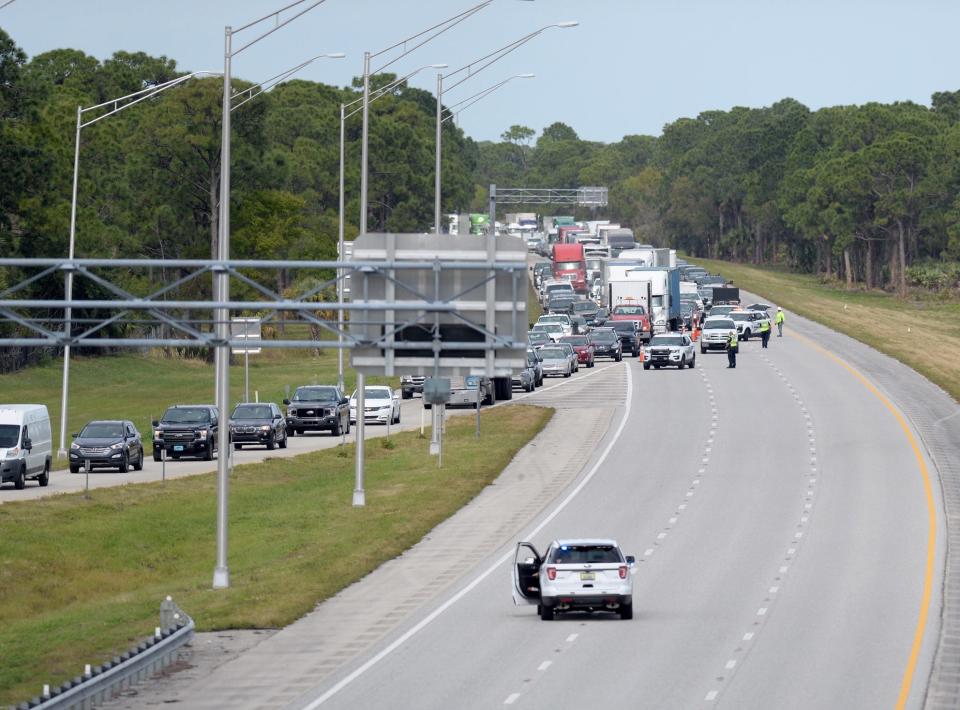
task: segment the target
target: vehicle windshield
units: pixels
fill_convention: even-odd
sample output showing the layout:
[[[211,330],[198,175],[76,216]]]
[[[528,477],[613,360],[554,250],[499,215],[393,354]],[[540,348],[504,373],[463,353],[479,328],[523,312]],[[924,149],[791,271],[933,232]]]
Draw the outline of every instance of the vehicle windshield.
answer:
[[[537,362],[537,357],[531,352],[527,352],[527,362],[528,366],[534,366]]]
[[[584,346],[588,344],[587,336],[568,336],[563,338],[562,342],[567,343],[574,346]]]
[[[170,408],[164,415],[162,421],[173,423],[205,423],[210,421],[210,413],[208,409],[204,408],[194,408],[186,407],[184,408]]]
[[[546,360],[565,359],[568,357],[567,350],[556,347],[545,347],[540,350],[541,359]]]
[[[528,342],[532,343],[545,342],[550,340],[549,336],[546,332],[542,331],[531,331],[528,335]]]
[[[620,332],[634,332],[636,327],[635,325],[636,321],[613,321],[612,327],[615,331]]]
[[[19,439],[20,426],[16,425],[8,425],[0,425],[0,448],[11,448],[16,447]]]
[[[391,399],[391,392],[388,388],[374,387],[364,387],[364,394],[365,400],[378,399]],[[356,399],[358,393],[356,389],[351,396],[351,399]]]
[[[733,329],[736,327],[734,321],[729,319],[718,319],[714,320],[708,320],[704,325],[704,329]]]
[[[606,343],[615,341],[617,338],[616,333],[612,331],[603,331],[605,332],[594,331],[592,334],[592,338],[594,342]]]
[[[336,388],[329,386],[310,386],[297,388],[292,401],[327,401],[337,399],[338,395]]]
[[[559,564],[618,564],[624,561],[618,549],[611,545],[562,545],[552,549],[546,563]]]
[[[266,405],[239,405],[232,414],[231,418],[237,420],[263,420],[272,418],[272,411],[270,407]]]
[[[584,261],[569,261],[567,262],[558,262],[554,263],[553,268],[555,271],[568,270],[575,270],[584,268]]]
[[[747,313],[739,312],[729,314],[731,318],[736,321],[748,321],[754,319],[754,313]]]
[[[569,316],[562,314],[556,315],[545,315],[541,316],[538,320],[537,325],[553,323],[564,323],[569,322]]]
[[[560,291],[573,292],[573,286],[568,282],[564,283],[552,284],[546,286],[546,292],[551,293],[555,291]]]
[[[612,313],[616,315],[646,315],[646,311],[644,307],[640,305],[624,306],[626,305],[619,305],[614,308]]]
[[[655,336],[650,343],[651,346],[679,346],[683,344],[681,336]]]
[[[572,307],[575,312],[594,312],[598,309],[596,305],[587,301],[583,301],[579,302],[573,302]]]
[[[92,422],[85,426],[80,433],[79,438],[123,438],[123,424],[116,422]]]
[[[552,333],[563,332],[563,326],[558,323],[546,323],[541,326],[544,331],[548,333]]]

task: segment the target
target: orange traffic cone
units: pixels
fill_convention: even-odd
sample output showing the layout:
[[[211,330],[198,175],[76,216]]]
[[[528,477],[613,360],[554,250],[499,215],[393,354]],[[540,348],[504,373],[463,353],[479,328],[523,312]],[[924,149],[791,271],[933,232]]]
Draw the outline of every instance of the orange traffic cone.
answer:
[[[645,360],[645,349],[641,346],[640,350],[639,351],[639,362],[643,363]]]

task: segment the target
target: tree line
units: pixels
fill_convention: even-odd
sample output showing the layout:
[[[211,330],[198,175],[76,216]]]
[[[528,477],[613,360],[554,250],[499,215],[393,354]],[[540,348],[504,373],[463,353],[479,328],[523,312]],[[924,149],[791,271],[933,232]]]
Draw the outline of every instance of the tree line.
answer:
[[[710,111],[669,123],[659,137],[629,136],[612,145],[583,141],[569,127],[555,123],[533,144],[533,130],[514,125],[495,143],[481,143],[478,170],[482,181],[516,186],[569,188],[584,185],[606,185],[611,189],[608,215],[634,228],[640,241],[681,248],[694,256],[781,265],[872,288],[883,287],[903,293],[911,286],[960,289],[960,91],[934,94],[930,108],[909,102],[832,107],[813,111],[793,99],[784,99],[769,107]]]
[[[629,135],[614,143],[587,141],[562,122],[537,131],[522,125],[509,126],[498,141],[474,141],[452,122],[443,124],[443,212],[486,211],[487,186],[573,188],[586,185],[608,185],[611,205],[603,210],[578,209],[577,217],[609,217],[633,228],[641,241],[678,247],[695,256],[780,264],[856,284],[905,291],[909,284],[957,287],[960,250],[960,91],[934,94],[930,108],[909,102],[832,107],[813,111],[789,98],[768,107],[709,111],[667,124],[660,136]],[[198,77],[81,131],[76,253],[78,257],[205,258],[215,254],[218,228],[222,80]],[[59,256],[67,254],[76,111],[185,75],[173,59],[119,51],[103,62],[78,50],[60,49],[29,57],[0,29],[0,254],[15,256]],[[232,255],[238,258],[333,259],[336,254],[339,185],[339,106],[359,99],[359,80],[346,88],[292,79],[236,109],[232,122]],[[435,97],[402,82],[370,106],[369,230],[373,231],[428,231],[432,223]],[[348,240],[359,231],[360,115],[346,121],[345,230]],[[32,294],[58,295],[63,283],[54,278],[31,285]],[[279,272],[268,285],[280,292],[291,289],[290,275]],[[79,282],[77,298],[98,296],[95,285]],[[395,76],[374,76],[374,90],[395,80]],[[552,214],[564,210],[538,204],[528,210]],[[0,273],[0,291],[18,275]],[[202,291],[182,296],[206,296],[202,283],[182,287]],[[236,79],[238,91],[252,83]]]

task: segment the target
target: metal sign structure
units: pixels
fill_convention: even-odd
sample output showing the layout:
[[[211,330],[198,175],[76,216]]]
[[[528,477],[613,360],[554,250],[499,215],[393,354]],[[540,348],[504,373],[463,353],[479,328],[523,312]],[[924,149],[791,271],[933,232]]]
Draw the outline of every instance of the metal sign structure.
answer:
[[[503,205],[524,204],[548,204],[571,205],[595,207],[605,207],[608,203],[608,188],[600,186],[588,186],[569,189],[547,188],[504,188],[491,185],[491,198],[496,197],[496,203]]]
[[[351,351],[351,364],[360,373],[391,376],[401,374],[440,376],[484,375],[488,377],[508,377],[524,366],[526,354],[526,249],[521,239],[509,236],[386,234],[361,234],[354,243],[354,263],[376,263],[390,265],[375,271],[354,269],[351,304],[364,307],[362,318],[352,318],[349,331],[356,345]],[[404,306],[411,308],[402,319],[396,309]]]

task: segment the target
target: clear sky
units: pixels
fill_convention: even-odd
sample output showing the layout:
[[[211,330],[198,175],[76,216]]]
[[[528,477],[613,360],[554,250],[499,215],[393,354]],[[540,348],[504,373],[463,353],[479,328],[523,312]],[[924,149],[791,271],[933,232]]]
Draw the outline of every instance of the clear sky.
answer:
[[[768,105],[788,95],[815,109],[829,105],[910,100],[926,104],[934,91],[960,89],[959,0],[495,0],[487,9],[390,67],[403,74],[425,64],[446,62],[454,70],[545,25],[568,20],[580,21],[578,28],[548,30],[443,98],[450,104],[513,74],[533,72],[537,78],[514,81],[460,115],[460,126],[475,139],[495,139],[513,123],[541,130],[554,121],[565,121],[587,140],[615,141],[627,134],[659,134],[665,123],[709,109]],[[29,55],[69,46],[103,59],[119,49],[172,57],[183,70],[223,70],[223,26],[239,27],[294,0],[16,0],[0,12],[0,24]],[[481,0],[329,0],[237,57],[233,75],[254,81],[268,78],[320,52],[343,51],[347,58],[318,61],[302,72],[301,77],[343,86],[362,71],[363,52],[381,50],[463,10]],[[422,72],[411,83],[433,91],[436,69]]]

